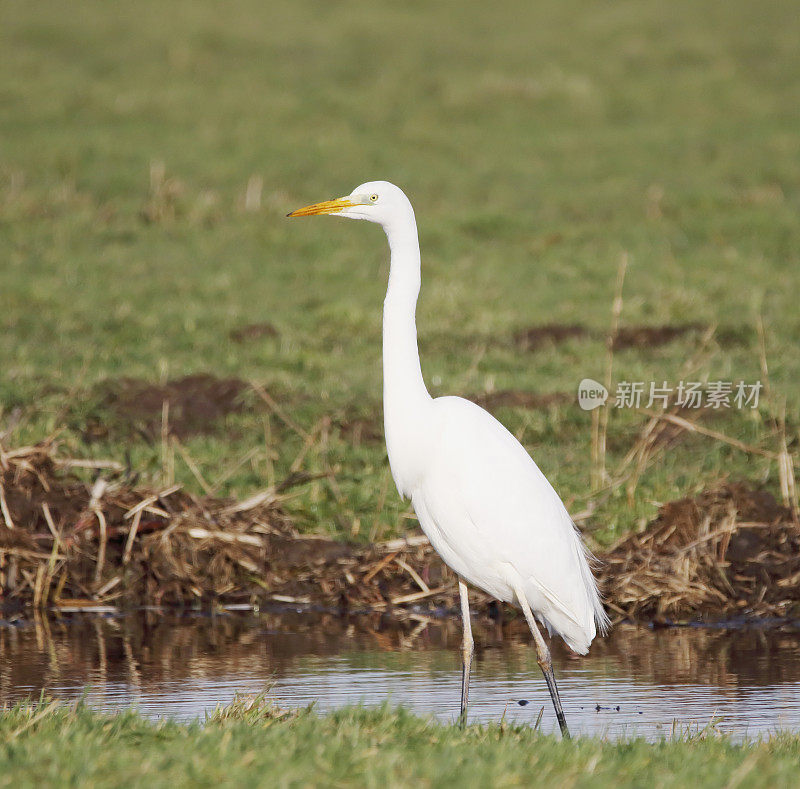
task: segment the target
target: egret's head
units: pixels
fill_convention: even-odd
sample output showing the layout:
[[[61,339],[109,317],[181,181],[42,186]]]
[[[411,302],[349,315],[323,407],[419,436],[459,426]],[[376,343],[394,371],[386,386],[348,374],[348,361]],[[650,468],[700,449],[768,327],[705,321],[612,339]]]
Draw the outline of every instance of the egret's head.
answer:
[[[401,189],[387,181],[374,181],[365,183],[357,187],[347,196],[306,206],[289,213],[287,217],[300,217],[327,214],[343,217],[366,220],[386,226],[409,214],[414,217],[410,202]]]

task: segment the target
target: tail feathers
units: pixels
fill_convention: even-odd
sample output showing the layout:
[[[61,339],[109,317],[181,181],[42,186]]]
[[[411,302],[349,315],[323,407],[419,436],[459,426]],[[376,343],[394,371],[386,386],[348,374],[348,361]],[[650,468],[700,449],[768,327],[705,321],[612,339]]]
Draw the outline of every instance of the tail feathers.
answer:
[[[558,632],[570,648],[578,654],[586,654],[598,630],[603,635],[608,631],[610,620],[603,607],[600,593],[591,566],[597,566],[599,562],[587,548],[580,533],[574,525],[576,560],[580,573],[580,579],[585,595],[584,599],[587,607],[583,609],[583,615],[579,617],[559,606],[549,611],[547,615],[549,629]]]
[[[598,630],[602,635],[608,631],[610,620],[603,607],[600,593],[592,569],[592,565],[596,566],[599,562],[586,547],[578,530],[572,523],[574,542],[574,561],[573,568],[578,570],[578,578],[571,582],[577,586],[576,595],[570,595],[572,602],[567,604],[552,590],[543,585],[540,579],[532,578],[527,579],[530,591],[529,600],[537,602],[532,607],[540,621],[545,625],[550,633],[557,633],[573,651],[582,655],[587,653]]]
[[[608,631],[610,624],[610,620],[602,604],[602,599],[592,567],[598,567],[600,562],[586,546],[578,529],[575,526],[575,534],[580,547],[581,554],[579,562],[583,584],[592,609],[595,623],[601,635],[605,635]]]

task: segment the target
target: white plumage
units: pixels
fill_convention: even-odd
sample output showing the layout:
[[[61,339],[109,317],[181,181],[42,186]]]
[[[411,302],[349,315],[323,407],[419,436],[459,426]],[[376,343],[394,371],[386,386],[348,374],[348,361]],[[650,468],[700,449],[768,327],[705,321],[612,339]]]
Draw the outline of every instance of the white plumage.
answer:
[[[515,603],[515,588],[521,585],[531,609],[550,631],[558,633],[575,652],[585,655],[596,632],[596,622],[606,622],[597,590],[579,534],[558,495],[520,443],[495,418],[471,402],[455,397],[445,397],[432,400],[437,433],[423,478],[411,498],[422,528],[439,554],[458,575],[503,602]]]
[[[582,540],[558,495],[520,443],[499,421],[478,406],[459,397],[431,398],[422,379],[414,317],[421,279],[419,246],[414,212],[404,192],[386,181],[362,183],[349,196],[299,209],[288,216],[330,214],[380,223],[390,243],[391,261],[383,324],[384,422],[387,448],[393,478],[401,495],[410,498],[422,528],[437,552],[458,576],[464,621],[462,715],[466,713],[472,645],[465,580],[502,601],[519,605],[527,618],[563,733],[568,734],[546,645],[533,620],[533,615],[579,654],[586,654],[599,626],[603,631],[608,623]]]

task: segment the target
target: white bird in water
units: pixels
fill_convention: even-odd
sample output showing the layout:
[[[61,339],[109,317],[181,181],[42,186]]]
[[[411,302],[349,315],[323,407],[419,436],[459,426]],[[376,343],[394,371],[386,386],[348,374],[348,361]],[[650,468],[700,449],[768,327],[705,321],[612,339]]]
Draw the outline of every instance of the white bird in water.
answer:
[[[598,629],[604,633],[608,624],[582,539],[557,493],[517,439],[495,418],[472,402],[455,396],[431,398],[422,377],[417,342],[415,311],[421,284],[421,264],[415,213],[403,190],[385,181],[363,183],[346,197],[310,205],[289,213],[289,218],[326,214],[380,223],[388,239],[392,259],[383,315],[383,394],[385,437],[391,471],[400,496],[410,498],[424,533],[446,564],[457,574],[463,622],[461,720],[465,721],[473,649],[467,583],[473,584],[497,599],[521,607],[535,642],[538,661],[548,686],[563,736],[569,735],[552,667],[550,652],[535,620],[561,636],[572,650],[585,655]]]

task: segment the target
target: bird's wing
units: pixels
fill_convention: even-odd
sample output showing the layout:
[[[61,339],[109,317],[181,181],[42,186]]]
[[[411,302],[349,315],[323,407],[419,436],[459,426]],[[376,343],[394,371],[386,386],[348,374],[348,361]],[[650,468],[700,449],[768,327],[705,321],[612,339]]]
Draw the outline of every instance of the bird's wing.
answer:
[[[580,538],[560,498],[526,451],[511,433],[483,409],[461,398],[440,398],[436,401],[442,431],[437,449],[434,473],[440,492],[430,504],[440,529],[474,529],[486,554],[484,561],[491,559],[510,564],[526,586],[533,585],[551,604],[579,627],[590,629],[593,637],[597,593]],[[454,523],[458,517],[468,517],[469,525]]]

